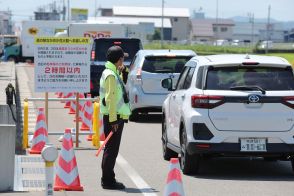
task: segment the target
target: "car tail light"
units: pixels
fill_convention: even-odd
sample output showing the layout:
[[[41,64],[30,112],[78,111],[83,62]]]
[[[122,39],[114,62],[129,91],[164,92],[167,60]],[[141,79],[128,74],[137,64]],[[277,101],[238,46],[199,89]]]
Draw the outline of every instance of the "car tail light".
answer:
[[[94,60],[95,58],[95,51],[93,49],[91,52],[91,60]]]
[[[138,69],[136,74],[135,83],[137,84],[141,84],[142,80],[142,75],[141,74],[142,70],[140,69]]]
[[[92,81],[90,81],[90,90],[93,90],[94,87]]]
[[[218,96],[200,95],[193,95],[191,98],[191,106],[194,108],[204,108],[211,109],[221,105],[224,103],[224,96]]]
[[[283,99],[282,103],[285,105],[286,105],[291,108],[294,109],[294,96],[286,96],[288,97],[283,97]]]
[[[134,102],[137,103],[138,103],[138,95],[136,94],[134,98]]]
[[[260,63],[258,62],[243,62],[242,65],[258,65]]]

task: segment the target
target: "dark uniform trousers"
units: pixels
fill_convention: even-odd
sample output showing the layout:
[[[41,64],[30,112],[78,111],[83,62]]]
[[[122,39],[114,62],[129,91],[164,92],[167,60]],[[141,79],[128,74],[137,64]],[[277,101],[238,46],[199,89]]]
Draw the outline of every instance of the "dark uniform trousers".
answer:
[[[102,167],[102,177],[101,179],[104,184],[111,184],[116,181],[115,180],[114,166],[115,166],[116,159],[118,155],[121,139],[124,123],[123,119],[118,118],[118,121],[119,125],[117,131],[113,133],[112,137],[109,140],[105,147],[103,155],[101,167]],[[104,133],[106,138],[110,132],[111,130],[112,132],[112,127],[109,122],[109,116],[104,114],[103,118],[104,128]]]

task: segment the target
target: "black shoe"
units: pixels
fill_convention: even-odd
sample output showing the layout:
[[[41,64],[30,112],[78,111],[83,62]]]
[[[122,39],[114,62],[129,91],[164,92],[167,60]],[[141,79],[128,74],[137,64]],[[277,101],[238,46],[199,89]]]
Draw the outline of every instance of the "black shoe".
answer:
[[[124,184],[116,181],[113,183],[107,184],[102,182],[101,184],[103,189],[117,190],[121,190],[126,188],[125,187]]]

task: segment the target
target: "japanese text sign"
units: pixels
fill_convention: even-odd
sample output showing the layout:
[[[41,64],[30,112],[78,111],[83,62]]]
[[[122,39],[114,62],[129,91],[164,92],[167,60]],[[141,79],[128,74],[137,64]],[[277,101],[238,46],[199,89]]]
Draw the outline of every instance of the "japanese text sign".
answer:
[[[68,37],[35,37],[35,49],[34,53],[35,65],[35,91],[38,92],[90,92],[90,38]]]

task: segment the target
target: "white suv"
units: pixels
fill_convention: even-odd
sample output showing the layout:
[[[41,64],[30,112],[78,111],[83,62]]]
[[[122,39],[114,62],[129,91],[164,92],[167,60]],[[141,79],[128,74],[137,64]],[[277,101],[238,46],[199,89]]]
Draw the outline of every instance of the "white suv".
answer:
[[[163,102],[169,93],[167,89],[162,88],[161,83],[162,79],[169,77],[175,82],[178,78],[186,62],[196,55],[194,51],[190,50],[139,50],[131,63],[127,81],[126,88],[130,101],[130,106],[132,111],[132,115],[130,116],[130,120],[137,121],[140,113],[157,112],[161,112]]]
[[[187,62],[174,89],[171,78],[162,79],[162,86],[172,91],[165,100],[163,106],[162,140],[163,150],[163,157],[167,160],[180,154],[181,166],[184,174],[198,173],[200,159],[205,156],[250,156],[263,157],[270,160],[291,160],[293,170],[294,168],[294,80],[292,67],[285,59],[277,57],[242,55],[214,55],[210,56],[197,56]]]

